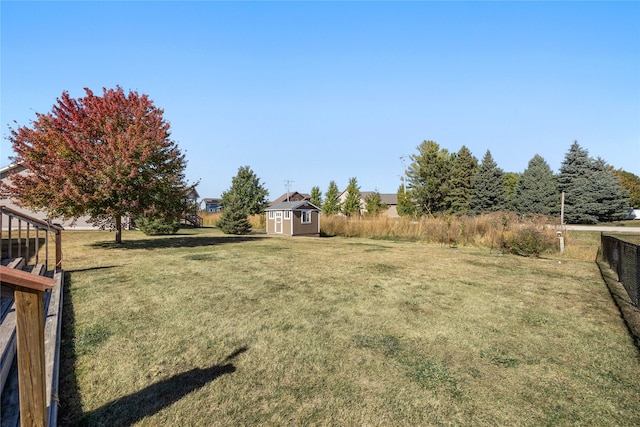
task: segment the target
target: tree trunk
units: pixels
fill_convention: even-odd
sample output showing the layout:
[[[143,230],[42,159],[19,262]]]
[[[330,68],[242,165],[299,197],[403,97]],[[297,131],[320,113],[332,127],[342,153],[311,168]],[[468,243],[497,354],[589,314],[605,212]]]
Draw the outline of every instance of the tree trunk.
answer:
[[[115,220],[115,233],[116,231],[115,238],[115,242],[118,244],[122,243],[122,219],[121,215],[116,215]]]

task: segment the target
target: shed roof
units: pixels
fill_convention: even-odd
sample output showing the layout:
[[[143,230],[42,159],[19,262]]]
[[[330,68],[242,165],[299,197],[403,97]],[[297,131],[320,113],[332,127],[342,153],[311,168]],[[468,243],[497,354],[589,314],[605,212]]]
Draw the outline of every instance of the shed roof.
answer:
[[[308,201],[304,200],[300,201],[296,201],[284,202],[278,203],[265,209],[266,211],[285,210],[315,210],[320,211],[320,208],[319,208]]]

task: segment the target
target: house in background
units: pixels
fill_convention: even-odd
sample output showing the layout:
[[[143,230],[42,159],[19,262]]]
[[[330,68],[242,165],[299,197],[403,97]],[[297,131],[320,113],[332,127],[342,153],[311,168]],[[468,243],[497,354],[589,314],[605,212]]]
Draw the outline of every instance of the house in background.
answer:
[[[320,236],[320,213],[321,209],[306,200],[298,201],[287,201],[276,203],[265,209],[266,213],[266,230],[267,234],[285,235],[290,236]]]
[[[210,213],[216,213],[221,211],[222,207],[222,199],[220,198],[206,198],[202,201],[204,201],[205,206],[204,208],[205,212]]]
[[[45,212],[39,211],[33,211],[27,208],[22,207],[18,205],[16,200],[9,197],[6,187],[10,184],[12,176],[18,174],[25,175],[30,172],[21,164],[13,164],[0,168],[0,205],[2,205],[31,217],[45,221],[50,220],[52,223],[60,225],[66,229],[99,229],[95,225],[88,222],[89,216],[78,218],[75,222],[71,221],[63,221],[60,219],[49,218]],[[8,222],[6,218],[2,218],[3,227],[7,226]],[[128,224],[124,220],[122,224]]]
[[[90,216],[84,216],[80,217],[75,220],[65,220],[54,218],[49,218],[46,212],[39,211],[35,211],[19,206],[16,200],[9,197],[6,187],[10,185],[12,176],[19,174],[25,175],[30,173],[25,167],[20,164],[12,164],[8,166],[0,168],[0,204],[14,210],[37,219],[48,221],[61,226],[66,229],[89,230],[98,230],[99,227],[90,222]],[[202,220],[197,214],[197,201],[199,197],[198,193],[194,185],[189,188],[186,195],[189,206],[193,206],[194,209],[184,213],[181,219],[183,223],[187,223],[196,227],[202,225]],[[127,217],[123,217],[122,222],[124,229],[130,229],[134,227],[133,221]],[[3,228],[8,223],[3,217]]]
[[[399,217],[397,210],[397,194],[383,193],[379,193],[381,197],[381,202],[387,206],[387,210],[381,214],[391,218],[395,218]],[[360,214],[363,215],[367,212],[366,209],[366,200],[368,196],[374,193],[373,191],[361,191],[360,194]],[[340,204],[344,203],[348,195],[348,191],[344,190],[338,197]]]
[[[301,193],[295,191],[293,192],[285,193],[276,199],[269,203],[270,206],[280,203],[284,202],[303,201],[310,201],[311,197],[309,194]]]

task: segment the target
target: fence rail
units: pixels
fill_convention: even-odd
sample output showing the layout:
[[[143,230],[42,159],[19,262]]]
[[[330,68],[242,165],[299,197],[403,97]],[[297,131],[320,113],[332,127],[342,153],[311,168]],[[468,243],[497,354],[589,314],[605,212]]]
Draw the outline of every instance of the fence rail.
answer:
[[[616,235],[601,233],[601,250],[603,260],[607,262],[611,269],[617,273],[619,282],[623,285],[627,292],[631,301],[636,307],[640,307],[640,245],[629,241],[630,237],[635,240],[639,239],[637,234],[632,236]]]

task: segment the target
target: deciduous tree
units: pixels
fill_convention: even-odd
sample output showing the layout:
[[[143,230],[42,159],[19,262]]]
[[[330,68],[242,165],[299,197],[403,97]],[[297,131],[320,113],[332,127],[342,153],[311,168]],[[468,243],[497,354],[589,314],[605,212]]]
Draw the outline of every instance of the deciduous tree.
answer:
[[[619,180],[622,187],[628,191],[629,195],[629,207],[640,208],[640,177],[630,172],[619,169],[614,171]]]
[[[121,242],[122,218],[143,216],[164,217],[176,217],[185,210],[187,187],[184,174],[186,162],[176,143],[170,139],[170,125],[163,117],[163,110],[155,106],[152,100],[131,90],[128,94],[119,86],[114,89],[104,89],[101,97],[85,87],[85,97],[74,99],[65,90],[48,113],[36,113],[36,119],[28,126],[11,129],[9,138],[16,154],[11,160],[26,167],[31,173],[14,177],[9,193],[23,206],[46,212],[51,218],[74,219],[88,214],[94,222],[105,225],[116,231],[116,242]]]
[[[504,172],[502,180],[504,188],[505,194],[505,209],[510,210],[514,210],[514,201],[516,188],[521,177],[521,174],[514,172]]]

